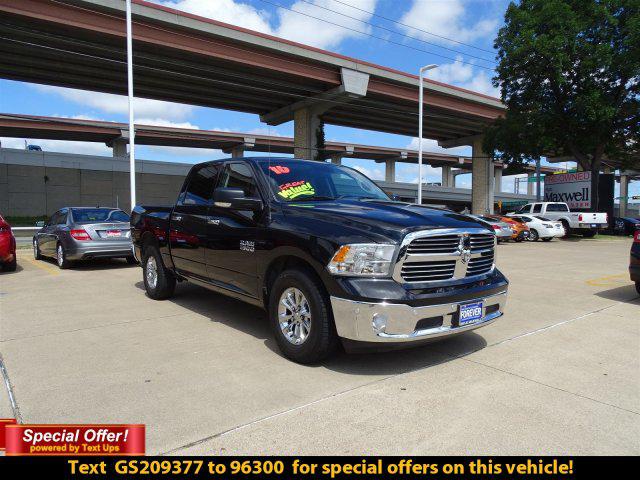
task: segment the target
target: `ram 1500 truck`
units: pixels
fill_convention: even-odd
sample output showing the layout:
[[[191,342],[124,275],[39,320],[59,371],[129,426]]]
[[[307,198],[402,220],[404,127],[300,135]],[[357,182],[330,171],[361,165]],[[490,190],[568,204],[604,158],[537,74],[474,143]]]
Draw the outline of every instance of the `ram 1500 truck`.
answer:
[[[171,297],[177,281],[185,280],[265,309],[277,343],[285,356],[300,363],[317,362],[331,353],[341,341],[347,350],[370,344],[402,346],[465,332],[489,324],[502,315],[507,296],[508,282],[495,266],[496,237],[490,229],[470,217],[443,210],[393,201],[372,181],[352,168],[314,161],[271,158],[248,158],[213,161],[193,166],[173,207],[135,206],[131,217],[132,235],[136,257],[140,258],[147,295],[155,300]]]
[[[565,236],[572,232],[579,233],[588,238],[594,237],[597,233],[598,229],[602,229],[608,227],[608,217],[607,213],[587,212],[571,212],[567,204],[560,202],[538,202],[525,205],[514,213],[543,217],[552,220],[561,222],[565,230]]]

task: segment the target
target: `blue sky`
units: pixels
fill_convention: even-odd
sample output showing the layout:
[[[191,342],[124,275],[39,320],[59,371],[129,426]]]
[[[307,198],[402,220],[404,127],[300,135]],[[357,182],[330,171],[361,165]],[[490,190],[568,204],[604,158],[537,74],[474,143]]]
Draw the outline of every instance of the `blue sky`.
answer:
[[[416,73],[420,66],[432,63],[440,65],[428,75],[440,81],[488,94],[498,96],[498,91],[491,85],[493,40],[503,21],[504,12],[509,2],[502,0],[153,0],[158,3],[185,11],[286,38],[401,70]],[[95,119],[124,122],[128,119],[126,97],[4,80],[0,80],[0,112],[6,112]],[[136,118],[141,123],[285,135],[292,135],[292,122],[275,127],[262,124],[257,115],[140,99],[136,105]],[[326,125],[326,139],[331,140],[399,147],[417,147],[417,138]],[[177,148],[139,146],[136,153],[138,158],[192,163],[223,156],[220,151]],[[28,139],[29,143],[38,143],[46,150],[105,155],[111,155],[110,149],[101,144]],[[384,165],[365,160],[345,159],[344,163],[358,168],[375,179],[384,178]],[[417,181],[417,166],[397,164],[397,180],[412,182]],[[440,169],[428,167],[426,174],[427,181],[440,181]],[[3,139],[2,146],[22,148],[24,139]],[[464,175],[457,178],[458,186],[470,186],[470,175]],[[435,141],[425,140],[426,150],[441,151]],[[513,189],[513,179],[505,179],[502,186],[505,191]],[[454,153],[470,154],[469,147],[448,150]],[[632,184],[633,194],[640,194],[640,185]],[[331,24],[309,17],[323,18]],[[278,8],[275,3],[291,9]],[[379,39],[355,31],[365,32]]]

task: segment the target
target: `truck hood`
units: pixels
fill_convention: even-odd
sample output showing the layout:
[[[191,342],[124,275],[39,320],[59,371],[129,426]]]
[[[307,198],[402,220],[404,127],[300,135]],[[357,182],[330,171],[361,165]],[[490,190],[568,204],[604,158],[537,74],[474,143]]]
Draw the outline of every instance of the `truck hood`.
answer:
[[[407,233],[412,231],[436,228],[477,228],[492,232],[485,225],[470,217],[450,211],[401,202],[369,200],[357,200],[341,199],[333,201],[326,201],[306,202],[286,204],[284,208],[285,214],[306,217],[313,220],[318,230],[318,236],[323,236],[321,232],[330,226],[334,233],[339,229],[357,232],[361,235],[377,242],[382,242],[391,240],[397,243],[401,241]]]

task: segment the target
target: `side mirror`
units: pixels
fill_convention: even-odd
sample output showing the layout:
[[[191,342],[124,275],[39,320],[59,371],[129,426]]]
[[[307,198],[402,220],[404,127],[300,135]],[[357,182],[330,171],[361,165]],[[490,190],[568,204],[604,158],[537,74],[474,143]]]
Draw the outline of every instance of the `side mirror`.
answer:
[[[38,221],[35,223],[35,227],[42,228],[45,226],[45,222],[41,220],[42,221]]]
[[[257,212],[262,210],[263,206],[261,199],[251,198],[247,198],[244,191],[238,188],[220,187],[215,189],[214,194],[214,205],[223,208],[230,208],[238,210],[245,210]]]

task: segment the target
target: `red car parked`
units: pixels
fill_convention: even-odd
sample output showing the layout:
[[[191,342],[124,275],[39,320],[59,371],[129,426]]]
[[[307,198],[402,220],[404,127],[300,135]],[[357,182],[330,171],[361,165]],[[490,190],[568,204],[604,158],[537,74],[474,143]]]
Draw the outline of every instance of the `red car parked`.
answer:
[[[9,224],[0,215],[0,265],[3,271],[15,271],[17,266],[16,251],[16,241]]]

